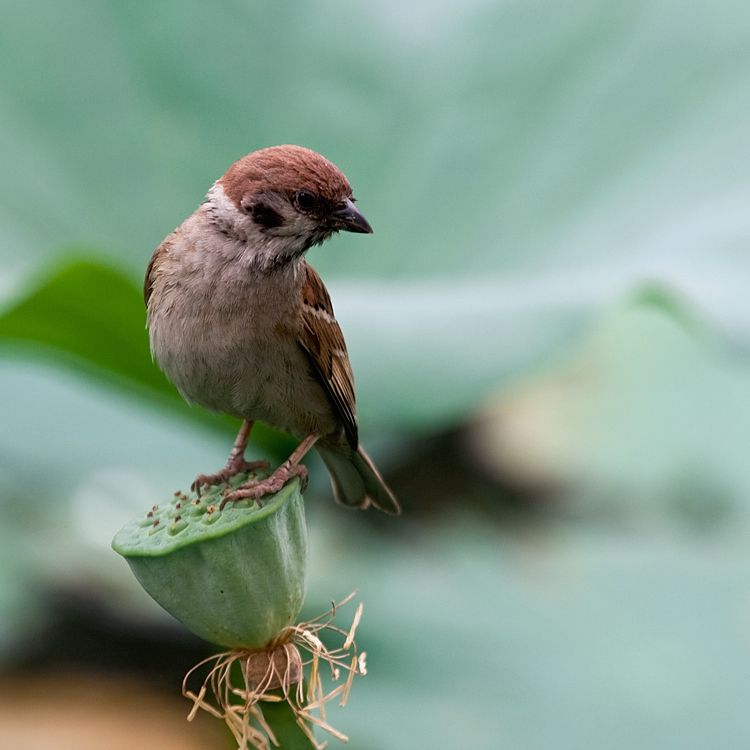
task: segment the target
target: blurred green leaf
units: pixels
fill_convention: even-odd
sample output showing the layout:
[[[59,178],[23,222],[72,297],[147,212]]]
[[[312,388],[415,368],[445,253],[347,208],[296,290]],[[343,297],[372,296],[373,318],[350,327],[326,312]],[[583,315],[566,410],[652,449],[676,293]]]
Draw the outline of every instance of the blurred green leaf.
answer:
[[[652,283],[645,285],[636,291],[632,296],[630,303],[635,309],[640,306],[656,309],[683,327],[685,331],[697,338],[703,337],[707,332],[705,323],[694,306],[690,304],[688,300],[676,290],[664,284]]]
[[[0,336],[7,341],[38,343],[60,355],[70,355],[102,368],[105,372],[123,376],[128,382],[140,384],[172,400],[177,400],[178,394],[151,361],[145,322],[145,309],[139,289],[122,274],[94,262],[81,260],[66,266],[55,273],[29,295],[0,316]]]
[[[312,575],[305,617],[318,615],[323,603],[358,588],[365,607],[356,642],[367,651],[368,676],[355,681],[345,711],[331,710],[330,722],[356,741],[364,737],[372,746],[391,750],[472,748],[484,750],[645,750],[727,748],[743,750],[750,735],[749,699],[748,600],[750,561],[746,535],[729,526],[714,529],[716,535],[698,539],[651,527],[638,531],[597,524],[574,524],[558,519],[502,531],[457,507],[454,515],[427,528],[404,530],[402,520],[387,534],[371,537],[336,522],[310,524]]]
[[[500,390],[485,406],[471,431],[473,449],[488,470],[503,480],[528,488],[556,487],[578,509],[651,519],[678,516],[690,526],[746,522],[750,515],[750,463],[747,459],[747,447],[750,443],[750,366],[727,356],[726,350],[715,346],[691,310],[667,292],[650,287],[596,317],[576,347],[549,370]]]

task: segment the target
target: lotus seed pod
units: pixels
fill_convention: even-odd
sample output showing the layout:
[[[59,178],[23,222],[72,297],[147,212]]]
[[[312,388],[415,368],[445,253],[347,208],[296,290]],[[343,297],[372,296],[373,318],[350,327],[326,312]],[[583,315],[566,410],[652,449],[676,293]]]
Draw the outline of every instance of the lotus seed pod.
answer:
[[[257,650],[264,648],[281,629],[295,623],[305,597],[307,573],[307,536],[299,478],[292,479],[277,494],[264,496],[261,507],[251,498],[220,507],[225,495],[248,478],[240,473],[227,483],[211,487],[198,498],[195,492],[177,493],[164,505],[156,506],[121,529],[113,540],[112,547],[126,559],[143,588],[164,608],[200,637],[224,647]]]

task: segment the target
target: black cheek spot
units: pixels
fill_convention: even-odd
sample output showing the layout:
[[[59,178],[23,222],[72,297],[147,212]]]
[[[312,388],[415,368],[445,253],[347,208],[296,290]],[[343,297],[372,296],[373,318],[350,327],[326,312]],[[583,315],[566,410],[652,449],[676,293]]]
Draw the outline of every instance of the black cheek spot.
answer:
[[[248,212],[256,224],[267,229],[278,227],[284,223],[281,215],[268,205],[262,202],[259,202],[247,207]]]

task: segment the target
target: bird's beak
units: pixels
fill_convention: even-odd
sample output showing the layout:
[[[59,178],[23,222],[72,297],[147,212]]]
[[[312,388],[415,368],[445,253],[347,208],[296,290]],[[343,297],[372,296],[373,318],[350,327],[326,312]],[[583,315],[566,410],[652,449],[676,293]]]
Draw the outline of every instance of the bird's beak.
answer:
[[[346,198],[344,206],[332,212],[332,225],[335,229],[360,233],[373,233],[372,227],[350,199]]]

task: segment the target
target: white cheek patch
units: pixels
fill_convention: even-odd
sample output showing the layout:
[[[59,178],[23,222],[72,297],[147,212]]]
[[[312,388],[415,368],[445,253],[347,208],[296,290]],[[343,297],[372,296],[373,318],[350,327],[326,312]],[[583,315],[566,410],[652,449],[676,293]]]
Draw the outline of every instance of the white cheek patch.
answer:
[[[227,196],[222,185],[217,180],[208,192],[207,197],[213,207],[215,218],[229,222],[236,222],[242,215],[235,205]]]
[[[288,215],[284,216],[284,225],[268,231],[279,236],[290,236],[307,237],[313,233],[316,228],[316,224],[314,220],[295,211],[293,215]]]

